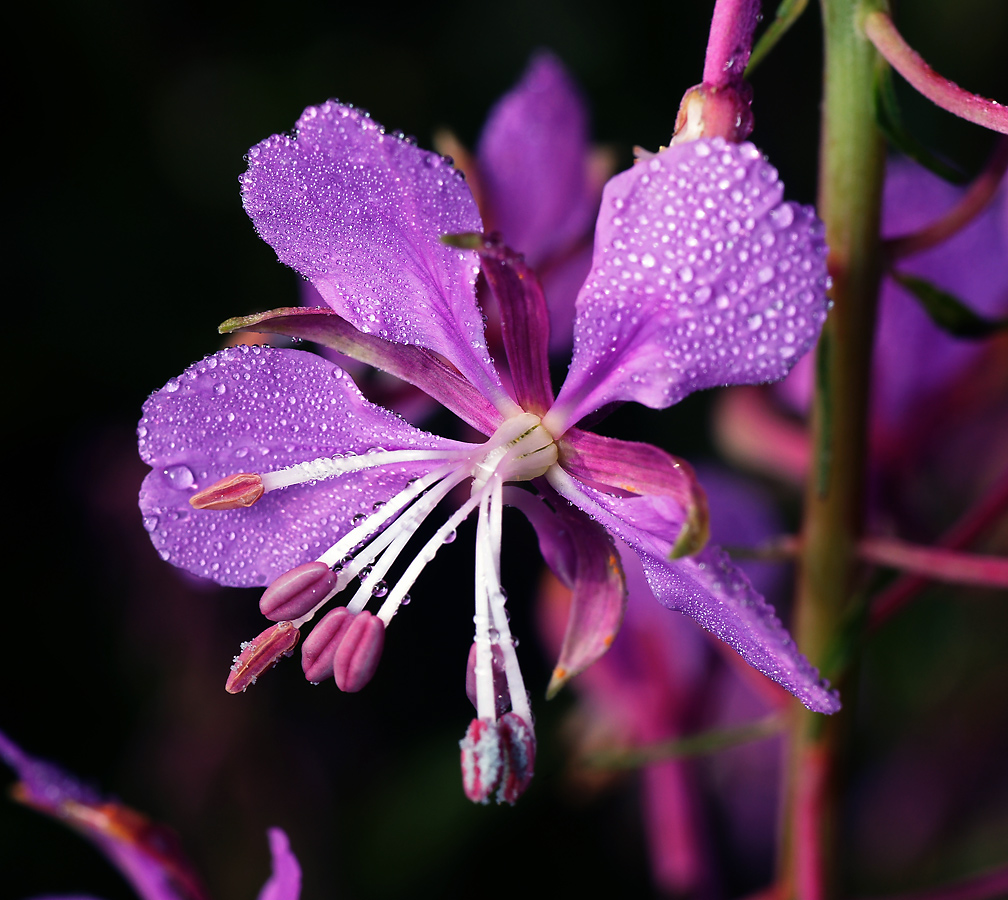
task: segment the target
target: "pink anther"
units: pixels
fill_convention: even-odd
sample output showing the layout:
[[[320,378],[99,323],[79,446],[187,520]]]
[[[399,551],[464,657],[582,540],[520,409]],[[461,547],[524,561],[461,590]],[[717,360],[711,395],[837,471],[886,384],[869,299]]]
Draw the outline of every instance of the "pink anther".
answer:
[[[283,657],[291,655],[300,637],[300,631],[289,621],[283,621],[272,625],[251,641],[244,643],[239,654],[234,660],[226,684],[226,690],[230,693],[242,692],[255,682],[259,675],[275,665]]]
[[[333,676],[333,662],[336,652],[355,616],[342,606],[328,612],[315,626],[307,636],[302,647],[302,665],[305,676],[311,682],[317,683]]]
[[[189,499],[190,505],[197,509],[226,510],[251,506],[265,493],[260,475],[249,473],[238,473],[220,480],[212,485],[199,491]]]
[[[313,561],[294,568],[279,577],[266,589],[260,600],[260,610],[265,617],[274,621],[297,619],[307,613],[322,601],[335,585],[338,577],[325,563]]]
[[[344,692],[355,692],[360,690],[371,680],[379,663],[384,643],[385,627],[383,621],[367,611],[362,611],[353,618],[343,635],[333,659],[333,667],[336,684]]]

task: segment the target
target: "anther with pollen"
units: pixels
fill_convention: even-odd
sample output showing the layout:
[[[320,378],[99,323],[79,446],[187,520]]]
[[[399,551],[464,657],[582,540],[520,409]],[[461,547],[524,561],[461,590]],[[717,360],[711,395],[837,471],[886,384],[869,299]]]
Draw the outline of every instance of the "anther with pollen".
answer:
[[[255,682],[259,675],[276,665],[282,657],[290,657],[301,636],[299,630],[291,621],[283,621],[272,625],[251,641],[243,644],[239,655],[235,657],[226,685],[226,690],[230,693],[242,692]]]
[[[196,493],[189,500],[190,505],[196,509],[227,510],[252,506],[264,493],[265,489],[260,475],[251,473],[238,473],[227,477]]]

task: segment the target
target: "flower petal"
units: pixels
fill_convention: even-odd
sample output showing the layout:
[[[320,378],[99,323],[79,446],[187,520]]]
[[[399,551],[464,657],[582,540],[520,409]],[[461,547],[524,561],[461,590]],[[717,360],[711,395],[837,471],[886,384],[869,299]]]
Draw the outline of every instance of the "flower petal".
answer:
[[[259,893],[257,900],[296,900],[300,897],[302,873],[297,859],[291,851],[289,841],[285,832],[278,828],[269,828],[268,833],[272,862],[272,874]]]
[[[598,204],[598,195],[590,177],[586,104],[561,63],[551,55],[542,55],[533,60],[519,85],[495,104],[482,133],[477,150],[480,179],[494,228],[502,233],[509,245],[527,256],[533,269],[558,252],[565,250],[590,229]]]
[[[555,466],[546,476],[557,492],[602,524],[607,530],[627,543],[639,556],[652,592],[665,607],[684,612],[739,653],[749,664],[790,691],[813,711],[832,713],[841,707],[838,698],[798,649],[766,601],[753,588],[743,572],[735,567],[720,548],[710,545],[692,557],[669,559],[677,532],[674,512],[659,501],[641,505],[640,501],[664,498],[612,498],[578,482]]]
[[[574,352],[570,373],[548,418],[550,430],[557,435],[590,412],[614,401],[633,400],[659,409],[695,390],[720,385],[764,382],[781,378],[816,340],[828,309],[824,230],[811,208],[782,201],[783,189],[776,172],[752,144],[729,144],[715,138],[676,145],[612,178],[606,187],[596,232],[593,268],[578,297]]]
[[[193,510],[188,501],[194,492],[238,471],[268,472],[317,458],[359,454],[379,446],[388,449],[454,449],[467,446],[418,431],[388,411],[367,402],[341,369],[316,355],[300,351],[241,346],[224,350],[195,364],[148,399],[138,429],[141,456],[154,470],[146,476],[139,499],[144,523],[161,557],[195,574],[232,586],[266,585],[293,568],[319,556],[350,528],[353,515],[372,512],[373,503],[385,501],[411,479],[429,470],[431,462],[417,462],[353,472],[315,484],[301,484],[265,494],[254,506],[223,511]]]
[[[440,235],[483,230],[480,217],[464,179],[448,161],[386,131],[362,111],[331,101],[305,110],[291,135],[274,135],[249,150],[249,167],[242,179],[244,205],[261,236],[275,249],[280,260],[310,279],[328,304],[358,329],[400,343],[418,345],[441,353],[487,396],[506,405],[507,399],[486,349],[481,316],[475,301],[476,256],[441,244]]]
[[[119,870],[143,900],[209,900],[208,892],[186,857],[174,832],[131,808],[102,797],[56,766],[31,757],[0,732],[0,758],[16,772],[20,780],[11,791],[15,799],[74,828],[94,843]]]
[[[551,698],[572,678],[596,662],[611,646],[621,625],[626,607],[627,589],[619,556],[612,539],[605,529],[550,492],[553,499],[552,507],[527,491],[510,488],[505,495],[505,502],[518,508],[525,514],[537,532],[541,551],[548,565],[572,592],[571,605],[561,650],[547,690],[547,699]]]
[[[673,499],[683,511],[682,522],[671,552],[674,557],[694,553],[705,544],[709,535],[708,507],[704,493],[691,466],[687,463],[650,444],[620,440],[573,428],[566,432],[559,444],[559,462],[563,469],[584,483],[600,485],[606,491],[612,488],[647,497],[665,497]]]
[[[284,335],[314,342],[395,376],[417,387],[468,423],[488,435],[492,435],[502,420],[500,412],[474,387],[451,366],[429,351],[422,348],[395,343],[360,331],[327,307],[305,308],[291,307],[226,320],[219,328],[222,333],[249,331]]]
[[[501,333],[517,400],[523,409],[541,416],[551,407],[554,399],[549,370],[548,351],[550,340],[550,317],[543,291],[536,275],[520,256],[499,241],[481,239],[478,247],[486,280],[497,301],[501,320]]]

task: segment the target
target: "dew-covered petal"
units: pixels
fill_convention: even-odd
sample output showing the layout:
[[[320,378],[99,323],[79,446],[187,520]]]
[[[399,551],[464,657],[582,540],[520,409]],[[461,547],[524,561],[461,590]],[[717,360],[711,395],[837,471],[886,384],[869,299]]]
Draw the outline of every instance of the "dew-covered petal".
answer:
[[[565,250],[590,230],[599,197],[589,173],[589,144],[586,104],[561,63],[551,55],[542,55],[533,60],[519,85],[503,97],[492,110],[478,144],[477,155],[480,179],[493,228],[500,231],[509,245],[526,255],[534,268],[558,252]]]
[[[612,539],[605,529],[576,508],[566,503],[550,491],[551,505],[529,492],[516,488],[505,491],[505,502],[520,509],[535,528],[543,557],[554,573],[572,592],[571,604],[562,645],[547,691],[547,698],[554,696],[566,682],[592,665],[610,648],[619,630],[626,609],[627,589],[619,555]]]
[[[20,780],[12,789],[14,799],[72,827],[92,841],[128,881],[142,900],[209,900],[209,894],[184,853],[176,835],[171,829],[118,802],[106,799],[58,767],[30,756],[0,732],[0,758],[17,773]]]
[[[657,408],[668,406],[694,390],[720,385],[765,382],[782,377],[817,338],[827,310],[824,229],[811,208],[784,201],[778,174],[751,143],[729,144],[718,138],[676,145],[612,178],[606,187],[597,226],[592,270],[578,297],[574,352],[570,373],[547,420],[554,435],[607,403],[632,400]]]
[[[485,434],[492,435],[502,420],[501,413],[468,381],[454,368],[427,349],[391,342],[377,336],[359,331],[328,307],[290,307],[229,319],[220,326],[221,333],[263,332],[312,341],[346,356],[391,374],[419,388],[436,401]]]
[[[289,840],[283,830],[275,827],[268,829],[268,834],[272,863],[272,873],[258,895],[257,900],[300,900],[302,874],[300,864],[290,848]]]
[[[831,713],[840,708],[839,699],[799,650],[775,615],[772,607],[755,591],[742,571],[735,567],[721,549],[711,544],[693,556],[670,559],[675,537],[674,513],[660,504],[640,504],[656,498],[614,498],[579,483],[555,468],[547,476],[555,489],[630,546],[639,556],[652,592],[663,606],[685,613],[738,652],[749,664],[791,692],[813,711]]]
[[[498,241],[482,240],[478,248],[483,262],[484,275],[497,302],[501,321],[501,334],[507,357],[509,370],[518,402],[525,411],[543,415],[552,405],[554,396],[550,379],[548,353],[550,342],[550,317],[542,287],[535,273],[531,270],[522,257]]]
[[[197,491],[239,471],[267,472],[323,457],[358,455],[374,449],[457,449],[467,446],[419,431],[391,413],[366,401],[346,374],[334,364],[304,351],[241,346],[224,350],[193,365],[147,400],[138,429],[140,455],[152,468],[141,488],[140,503],[144,524],[162,558],[193,573],[232,587],[266,585],[286,572],[317,557],[350,529],[354,516],[365,515],[435,464],[428,462],[405,463],[350,473],[313,484],[304,484],[269,492],[251,507],[220,511],[191,509],[189,498]]]
[[[674,521],[681,522],[678,535],[673,543],[672,555],[677,556],[695,552],[705,544],[709,535],[708,508],[704,492],[691,466],[686,462],[650,444],[626,441],[573,428],[566,432],[558,444],[560,466],[581,482],[601,488],[605,492],[618,491],[641,496],[669,498],[679,505],[681,513]]]
[[[474,254],[441,244],[440,235],[483,230],[480,217],[464,178],[445,159],[385,130],[362,111],[331,101],[305,110],[291,135],[274,135],[249,150],[249,168],[242,178],[244,206],[261,236],[276,250],[279,259],[309,279],[328,304],[358,329],[400,343],[418,345],[441,353],[492,400],[506,399],[486,348],[482,319],[474,298],[478,263]]]

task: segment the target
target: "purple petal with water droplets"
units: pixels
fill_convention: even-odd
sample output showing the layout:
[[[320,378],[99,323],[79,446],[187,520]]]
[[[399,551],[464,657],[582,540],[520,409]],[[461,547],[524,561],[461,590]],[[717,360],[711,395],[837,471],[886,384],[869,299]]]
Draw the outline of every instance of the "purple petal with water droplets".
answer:
[[[839,700],[799,650],[766,601],[753,588],[742,571],[736,568],[720,548],[710,545],[693,556],[669,559],[678,531],[675,509],[663,498],[636,497],[627,499],[611,497],[566,477],[549,479],[561,494],[603,525],[607,530],[627,543],[639,556],[652,591],[663,606],[686,613],[734,649],[753,667],[784,687],[814,711],[831,713],[840,708]]]
[[[588,170],[589,150],[586,104],[561,63],[551,55],[542,55],[532,61],[521,82],[495,105],[481,134],[477,154],[481,181],[492,219],[492,227],[502,233],[509,246],[526,255],[533,269],[556,252],[563,251],[590,229],[599,199]]]
[[[145,525],[161,557],[193,573],[229,586],[264,586],[291,569],[319,556],[349,530],[354,515],[371,513],[374,502],[385,501],[435,464],[427,462],[411,463],[347,474],[313,484],[303,484],[268,493],[252,507],[225,511],[193,510],[188,501],[193,492],[235,472],[250,471],[262,473],[322,457],[364,453],[371,449],[452,449],[467,446],[416,430],[390,412],[367,402],[347,375],[330,362],[305,351],[241,347],[226,349],[195,364],[148,399],[138,429],[140,455],[152,468],[141,488],[140,505]]]
[[[361,111],[332,101],[305,110],[291,135],[274,135],[249,150],[249,167],[242,179],[244,204],[260,235],[275,249],[280,260],[310,279],[328,305],[359,329],[396,342],[421,346],[441,353],[490,398],[507,403],[484,341],[482,317],[475,301],[476,255],[441,244],[440,235],[483,230],[479,214],[465,180],[448,162],[389,132]]]
[[[614,401],[633,400],[659,409],[695,390],[719,385],[766,382],[782,377],[817,338],[827,310],[824,229],[810,208],[783,201],[783,188],[774,169],[752,144],[731,144],[715,139],[689,142],[668,149],[612,178],[606,187],[597,226],[592,270],[578,297],[574,353],[570,372],[556,402],[551,428],[556,434],[592,411]]]

